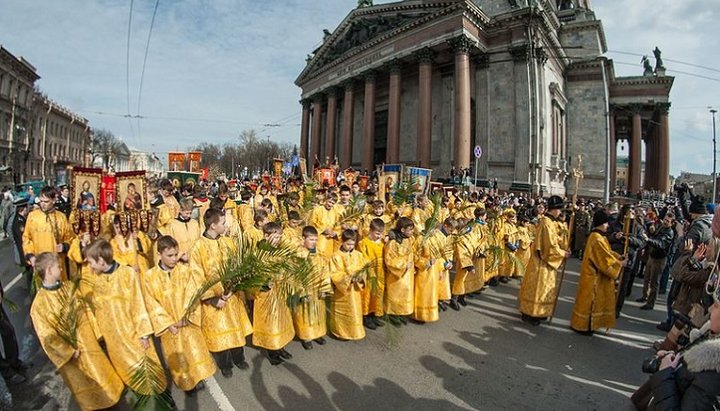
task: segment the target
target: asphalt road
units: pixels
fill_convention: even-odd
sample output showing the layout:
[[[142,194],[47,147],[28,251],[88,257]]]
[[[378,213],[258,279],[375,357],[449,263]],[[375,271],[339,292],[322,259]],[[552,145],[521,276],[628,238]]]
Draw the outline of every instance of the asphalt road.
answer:
[[[368,338],[359,342],[346,342],[330,339],[327,345],[305,352],[297,341],[286,347],[295,357],[281,366],[271,366],[258,349],[245,348],[251,368],[245,371],[236,370],[233,378],[225,379],[219,372],[195,398],[173,389],[173,396],[181,410],[284,410],[357,410],[380,409],[408,410],[503,409],[541,410],[632,410],[629,395],[647,378],[640,371],[642,359],[651,354],[650,343],[661,336],[654,325],[664,317],[662,300],[653,311],[640,311],[634,300],[640,293],[639,282],[617,325],[610,335],[579,336],[568,329],[578,276],[579,261],[572,259],[569,264],[556,317],[551,324],[533,327],[521,322],[517,309],[518,281],[486,290],[459,312],[450,310],[441,314],[440,322],[424,325],[410,324],[398,330],[388,327],[368,332]],[[31,359],[35,365],[28,373],[29,383],[11,388],[14,409],[78,410],[61,379],[39,348],[31,330],[27,294],[23,280],[10,287],[8,297],[23,306],[19,312],[10,314],[22,346],[22,357]],[[19,271],[13,266],[10,244],[6,241],[0,243],[0,279],[7,286]]]

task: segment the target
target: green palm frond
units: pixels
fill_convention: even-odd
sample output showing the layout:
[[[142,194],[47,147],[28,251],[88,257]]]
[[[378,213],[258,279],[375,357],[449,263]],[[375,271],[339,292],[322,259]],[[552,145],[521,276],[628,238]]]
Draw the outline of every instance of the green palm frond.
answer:
[[[419,193],[416,188],[416,178],[411,178],[406,180],[398,182],[394,187],[394,191],[392,194],[392,199],[394,204],[399,207],[406,205],[412,205],[414,200],[415,196]]]
[[[313,181],[309,182],[305,182],[304,191],[303,200],[301,206],[305,213],[309,212],[315,205],[316,194],[315,189],[318,184]]]
[[[59,337],[74,349],[78,349],[78,331],[80,318],[85,307],[82,298],[78,292],[78,281],[69,281],[63,283],[57,291],[60,310],[50,313],[50,322]]]
[[[342,212],[338,217],[337,221],[337,225],[341,227],[348,226],[353,224],[357,224],[360,219],[364,213],[364,207],[362,203],[356,198],[352,198],[350,203]]]
[[[494,270],[499,268],[503,260],[510,260],[517,269],[519,274],[523,275],[525,271],[524,263],[512,252],[506,249],[504,245],[490,245],[483,251],[487,258],[485,263],[490,265],[486,265],[486,269]]]
[[[442,206],[442,195],[439,193],[434,193],[430,198],[431,202],[433,205],[433,211],[431,215],[425,222],[423,233],[423,241],[429,236],[432,231],[438,228],[443,224],[439,220],[440,210]]]
[[[135,398],[133,408],[137,410],[171,410],[174,408],[172,399],[167,391],[163,382],[164,371],[161,365],[151,358],[146,355],[132,367],[130,376],[129,387]]]

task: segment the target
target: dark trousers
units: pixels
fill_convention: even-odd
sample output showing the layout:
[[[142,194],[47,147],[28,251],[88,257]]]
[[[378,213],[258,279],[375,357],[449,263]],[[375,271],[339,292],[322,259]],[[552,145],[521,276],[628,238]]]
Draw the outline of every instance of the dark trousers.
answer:
[[[217,352],[212,353],[218,367],[222,370],[231,369],[234,363],[239,363],[245,360],[243,347],[237,347],[225,351]]]
[[[670,289],[667,294],[667,312],[668,316],[666,320],[667,324],[673,324],[675,320],[673,311],[672,306],[674,302],[674,299],[679,292],[681,286],[681,282],[673,279]]]
[[[672,266],[674,265],[676,253],[672,252],[667,256],[667,263],[664,269],[660,278],[660,282],[659,286],[660,292],[667,292],[667,287],[669,280],[669,276]]]
[[[647,305],[654,306],[658,291],[659,279],[666,265],[666,257],[656,259],[651,257],[649,257],[644,278],[643,295],[647,300]]]
[[[19,355],[19,349],[14,328],[9,319],[4,307],[0,307],[0,335],[3,343],[4,357],[0,357],[0,374],[6,376],[14,374],[14,368],[18,368],[20,364]]]
[[[624,304],[625,299],[629,296],[632,289],[634,277],[634,271],[632,267],[624,267],[621,274],[621,280],[619,285],[618,296],[616,303],[616,316],[618,318]]]

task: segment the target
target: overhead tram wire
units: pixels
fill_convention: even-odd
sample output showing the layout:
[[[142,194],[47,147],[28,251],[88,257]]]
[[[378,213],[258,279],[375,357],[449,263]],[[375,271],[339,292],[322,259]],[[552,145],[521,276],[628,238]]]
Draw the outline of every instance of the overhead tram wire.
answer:
[[[89,113],[105,116],[120,117],[134,119],[139,118],[145,120],[172,121],[200,122],[213,123],[222,123],[242,125],[254,127],[265,127],[269,126],[282,127],[287,127],[294,126],[297,124],[277,123],[251,123],[232,120],[184,117],[155,116],[147,115],[135,115],[116,113],[97,111],[93,111]],[[294,120],[289,118],[288,122]],[[299,114],[294,116],[299,117]]]
[[[666,61],[698,68],[706,70],[720,73],[720,69],[704,66],[673,59],[667,58],[663,58],[664,61]],[[608,50],[607,53],[614,53],[641,57],[645,57],[647,55],[638,53],[624,51],[612,50]]]
[[[131,38],[132,16],[134,0],[130,0],[130,6],[128,22],[127,38],[126,49],[126,84],[127,106],[127,113],[129,125],[133,136],[135,135],[134,129],[132,124],[132,120],[130,117],[130,81],[129,77],[130,69],[130,42]]]
[[[140,117],[140,111],[144,77],[148,55],[149,53],[149,47],[153,31],[154,23],[156,16],[159,4],[159,0],[156,0],[147,39],[141,75],[138,95],[137,108],[137,113],[138,133],[137,137],[139,141],[141,137],[141,128],[140,121],[142,117]]]

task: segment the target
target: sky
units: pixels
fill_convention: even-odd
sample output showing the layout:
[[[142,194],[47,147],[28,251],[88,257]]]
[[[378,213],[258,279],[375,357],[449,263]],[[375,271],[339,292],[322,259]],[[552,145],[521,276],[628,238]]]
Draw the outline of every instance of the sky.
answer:
[[[333,30],[357,4],[357,0],[159,0],[143,74],[143,64],[155,3],[151,0],[51,0],[1,0],[0,44],[17,56],[23,56],[36,67],[41,78],[36,84],[52,99],[89,119],[92,127],[109,129],[129,145],[164,156],[167,151],[187,149],[201,142],[222,144],[236,141],[242,130],[254,129],[273,141],[298,143],[300,131],[300,89],[293,84],[305,64],[305,56],[321,43],[323,28]],[[650,54],[655,45],[662,49],[668,75],[677,76],[671,95],[671,173],[677,175],[681,171],[708,173],[712,172],[712,124],[708,106],[720,107],[720,56],[711,52],[720,49],[720,35],[715,22],[720,21],[716,0],[596,0],[593,4],[596,14],[603,22],[609,49],[607,56],[615,62],[616,75],[642,75],[639,54]],[[128,113],[145,117],[131,120],[122,116]],[[132,22],[128,47],[128,20]],[[686,64],[715,68],[710,70]]]

